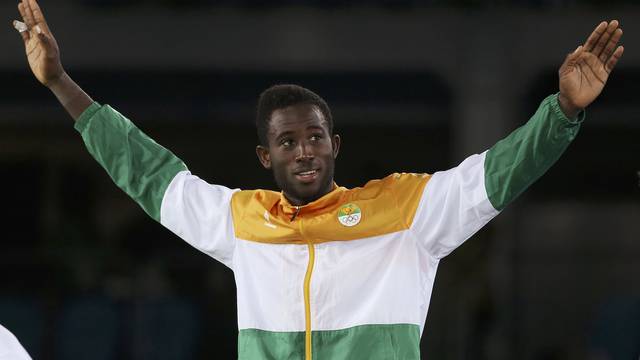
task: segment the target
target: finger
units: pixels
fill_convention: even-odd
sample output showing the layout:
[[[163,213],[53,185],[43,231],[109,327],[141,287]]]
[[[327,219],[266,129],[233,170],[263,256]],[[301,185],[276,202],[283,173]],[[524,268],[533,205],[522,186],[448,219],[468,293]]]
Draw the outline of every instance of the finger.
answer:
[[[32,10],[29,5],[28,1],[23,0],[22,5],[22,6],[24,10],[24,18],[27,25],[30,29],[34,27],[36,24],[35,19],[34,19]]]
[[[609,23],[601,37],[598,40],[592,52],[595,55],[599,57],[605,48],[610,39],[612,35],[618,27],[619,24],[617,20],[614,20]]]
[[[18,4],[18,9],[22,18],[22,21],[28,25],[26,18],[26,11],[22,2]]]
[[[19,32],[22,38],[25,43],[29,40],[29,31],[28,33],[26,24],[16,20],[14,20],[13,23],[14,28]]]
[[[596,27],[592,33],[588,38],[584,45],[585,50],[588,51],[592,51],[598,40],[605,31],[607,27],[608,23],[603,21]]]
[[[617,45],[620,39],[623,34],[623,32],[621,28],[617,28],[609,40],[606,46],[599,57],[599,58],[602,63],[606,63],[609,58],[610,58],[614,51],[617,47]]]
[[[619,46],[613,53],[612,55],[607,62],[605,66],[605,70],[609,73],[612,71],[621,57],[624,51],[624,47],[623,46]]]
[[[43,14],[36,0],[27,0],[32,11],[35,22],[40,25],[44,28],[45,31],[49,33],[49,29]]]

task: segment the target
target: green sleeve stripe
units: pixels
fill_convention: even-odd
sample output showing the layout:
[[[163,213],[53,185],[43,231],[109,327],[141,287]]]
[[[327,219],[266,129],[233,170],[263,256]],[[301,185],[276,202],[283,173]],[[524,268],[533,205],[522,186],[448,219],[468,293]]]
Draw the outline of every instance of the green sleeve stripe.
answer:
[[[132,122],[109,106],[104,106],[94,103],[77,119],[75,127],[80,133],[89,152],[107,172],[115,183],[141,206],[147,214],[156,220],[160,222],[160,213],[163,196],[168,186],[177,173],[186,170],[185,164],[171,152],[155,142],[135,126]]]
[[[556,94],[544,99],[536,112],[528,122],[497,143],[487,152],[484,165],[485,175],[485,185],[490,202],[496,210],[501,210],[518,196],[549,169],[557,160],[575,137],[585,116],[584,111],[580,113],[577,119],[573,120],[567,118],[560,108]]]

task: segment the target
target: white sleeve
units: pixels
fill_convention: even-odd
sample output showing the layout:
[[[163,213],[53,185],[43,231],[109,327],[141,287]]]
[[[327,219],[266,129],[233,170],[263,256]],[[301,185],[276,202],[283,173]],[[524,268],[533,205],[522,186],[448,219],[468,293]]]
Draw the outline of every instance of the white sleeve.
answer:
[[[231,197],[235,191],[223,186],[209,184],[187,171],[182,171],[175,176],[169,185],[164,195],[161,206],[160,217],[160,223],[194,247],[233,269],[233,253],[235,247],[233,221],[231,213]]]
[[[447,255],[475,233],[500,212],[490,204],[485,186],[484,169],[484,160],[487,152],[470,156],[458,166],[449,170],[434,173],[426,185],[411,227],[418,238],[420,243],[428,253],[439,259]]]
[[[7,329],[0,325],[0,360],[31,360],[31,358],[15,336],[9,331]]]

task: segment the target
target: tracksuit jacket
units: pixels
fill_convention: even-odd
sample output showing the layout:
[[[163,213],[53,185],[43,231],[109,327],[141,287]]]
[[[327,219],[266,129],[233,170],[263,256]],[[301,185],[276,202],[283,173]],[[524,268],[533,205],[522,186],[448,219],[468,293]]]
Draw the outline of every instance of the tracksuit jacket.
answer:
[[[106,170],[117,185],[129,195],[152,217],[194,247],[224,264],[234,272],[237,294],[239,359],[368,359],[420,359],[419,346],[439,261],[481,228],[550,167],[575,137],[584,118],[584,111],[573,121],[562,113],[555,94],[545,99],[529,121],[485,152],[469,156],[456,167],[430,175],[422,173],[396,173],[353,189],[336,186],[328,194],[304,206],[292,206],[281,193],[265,190],[240,190],[209,184],[191,173],[180,159],[145,135],[126,118],[110,107],[94,103],[79,118],[76,125],[89,151]]]

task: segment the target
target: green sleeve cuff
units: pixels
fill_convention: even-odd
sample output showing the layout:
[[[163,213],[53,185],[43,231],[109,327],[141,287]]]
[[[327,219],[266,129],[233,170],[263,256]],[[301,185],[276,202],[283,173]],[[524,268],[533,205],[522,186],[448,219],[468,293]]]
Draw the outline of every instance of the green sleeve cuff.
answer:
[[[88,108],[84,110],[82,114],[76,120],[74,127],[78,132],[82,133],[87,126],[90,120],[95,114],[97,112],[101,109],[102,105],[97,102],[93,102]]]
[[[569,124],[573,125],[577,125],[581,124],[584,120],[586,116],[585,110],[584,109],[579,112],[575,118],[571,119],[566,116],[560,107],[558,98],[560,93],[556,93],[553,97],[552,101],[550,103],[551,110],[556,117],[557,118]]]

